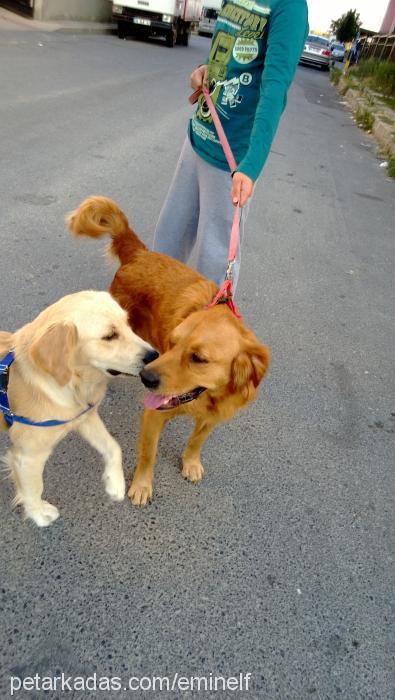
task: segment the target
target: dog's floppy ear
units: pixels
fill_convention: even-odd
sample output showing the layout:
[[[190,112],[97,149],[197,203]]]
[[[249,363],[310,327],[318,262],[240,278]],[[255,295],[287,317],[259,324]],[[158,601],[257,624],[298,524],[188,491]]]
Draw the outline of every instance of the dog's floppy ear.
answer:
[[[231,371],[231,391],[241,393],[246,400],[253,398],[256,389],[266,373],[270,362],[270,353],[267,347],[255,340],[254,342],[248,343],[246,348],[241,352],[237,356],[233,361]]]
[[[42,370],[52,375],[59,385],[64,386],[70,381],[72,374],[72,361],[78,337],[77,328],[73,323],[69,322],[57,323],[47,328],[39,337],[35,339],[30,349],[30,356],[33,362]]]
[[[10,350],[12,349],[12,333],[11,333],[4,331],[0,331],[0,355],[1,355],[0,359]]]

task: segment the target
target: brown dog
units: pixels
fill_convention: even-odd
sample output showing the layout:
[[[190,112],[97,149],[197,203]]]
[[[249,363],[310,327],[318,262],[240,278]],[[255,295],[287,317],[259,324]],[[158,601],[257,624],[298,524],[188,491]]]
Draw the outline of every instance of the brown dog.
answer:
[[[163,354],[141,372],[142,381],[152,393],[147,396],[140,437],[138,462],[128,494],[134,504],[145,505],[152,497],[153,472],[160,435],[168,420],[185,413],[195,420],[195,427],[182,457],[182,476],[193,482],[201,481],[204,472],[200,456],[201,449],[209,434],[217,424],[230,418],[256,396],[258,386],[267,371],[269,363],[269,351],[232,313],[225,304],[205,309],[217,291],[216,285],[184,264],[165,255],[149,251],[130,228],[126,217],[114,202],[105,197],[92,197],[85,200],[68,218],[69,229],[75,234],[98,237],[108,234],[112,237],[111,252],[121,263],[109,291],[128,313],[130,325],[135,332],[159,350]]]

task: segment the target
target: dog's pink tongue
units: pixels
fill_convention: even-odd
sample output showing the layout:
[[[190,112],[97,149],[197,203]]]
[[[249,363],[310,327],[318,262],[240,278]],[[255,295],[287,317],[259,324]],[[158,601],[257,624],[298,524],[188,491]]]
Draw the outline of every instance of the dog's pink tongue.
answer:
[[[144,396],[144,404],[146,408],[156,410],[157,409],[169,401],[169,397],[162,396],[157,394],[149,393]]]

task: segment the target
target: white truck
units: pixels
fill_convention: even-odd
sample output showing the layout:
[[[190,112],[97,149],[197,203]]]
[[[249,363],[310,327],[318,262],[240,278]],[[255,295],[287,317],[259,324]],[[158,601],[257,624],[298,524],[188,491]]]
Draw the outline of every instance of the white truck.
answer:
[[[112,2],[112,10],[113,18],[118,27],[118,37],[123,38],[129,35],[138,34],[165,37],[167,46],[172,47],[177,43],[186,46],[188,45],[191,32],[192,24],[199,21],[202,7],[202,0],[120,0],[120,3]]]
[[[202,10],[198,30],[199,35],[213,36],[213,35],[218,15],[222,5],[222,0],[205,0]]]

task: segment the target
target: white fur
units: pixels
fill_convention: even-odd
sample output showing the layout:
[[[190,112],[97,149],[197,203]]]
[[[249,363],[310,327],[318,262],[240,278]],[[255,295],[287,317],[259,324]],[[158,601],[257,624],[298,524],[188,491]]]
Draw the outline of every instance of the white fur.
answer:
[[[74,419],[90,402],[96,406],[79,418],[63,426],[43,428],[14,424],[9,431],[12,445],[4,460],[17,489],[13,505],[23,505],[25,515],[41,527],[47,527],[60,516],[57,508],[43,499],[43,474],[46,461],[55,447],[70,431],[75,430],[102,455],[105,466],[103,476],[106,492],[115,502],[124,499],[125,489],[121,450],[118,444],[108,432],[97,412],[97,406],[104,396],[109,378],[108,369],[137,376],[143,366],[143,358],[152,347],[133,333],[128,324],[126,313],[108,293],[90,291],[73,294],[63,298],[42,312],[35,320],[7,338],[7,349],[14,348],[16,358],[10,370],[9,397],[12,412],[37,421],[55,418],[62,420]],[[44,361],[36,351],[48,331],[59,328],[70,335],[70,343],[60,346],[49,369],[44,365],[51,352],[51,346],[43,353]],[[112,332],[118,335],[111,340],[105,340]],[[2,346],[7,335],[2,333]],[[64,382],[59,380],[59,376],[66,377]]]

